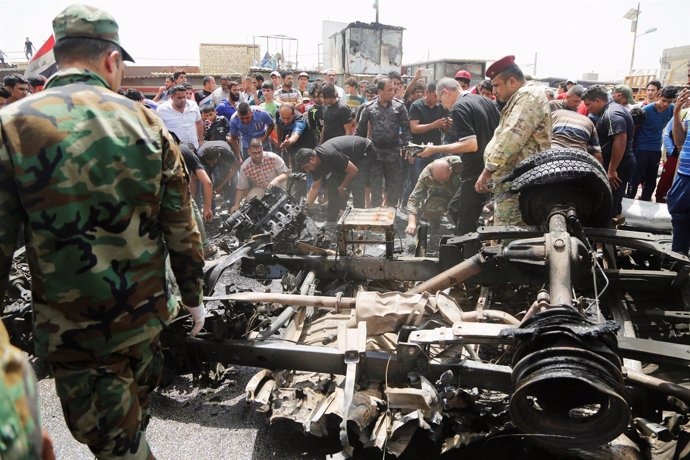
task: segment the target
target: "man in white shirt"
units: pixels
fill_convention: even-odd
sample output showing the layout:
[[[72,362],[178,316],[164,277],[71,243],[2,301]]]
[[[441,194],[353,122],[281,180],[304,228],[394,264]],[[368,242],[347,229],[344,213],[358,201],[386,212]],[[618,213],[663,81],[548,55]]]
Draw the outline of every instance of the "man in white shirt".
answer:
[[[170,91],[170,100],[158,106],[157,113],[163,120],[167,129],[171,132],[175,133],[182,143],[186,144],[196,150],[203,144],[203,126],[199,109],[196,103],[192,100],[187,99],[185,85],[176,85]]]

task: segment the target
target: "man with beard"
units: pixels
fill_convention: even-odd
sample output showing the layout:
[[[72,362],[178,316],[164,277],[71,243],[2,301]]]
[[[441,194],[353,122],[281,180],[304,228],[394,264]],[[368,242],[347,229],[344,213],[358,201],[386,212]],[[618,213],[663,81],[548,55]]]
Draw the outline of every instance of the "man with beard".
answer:
[[[223,116],[230,121],[237,109],[237,105],[240,99],[240,86],[236,81],[231,81],[227,84],[228,90],[228,98],[223,99],[216,107],[217,114]]]
[[[303,102],[303,98],[301,92],[297,89],[293,88],[294,80],[294,75],[292,71],[287,71],[282,74],[283,83],[281,87],[274,92],[274,98],[276,102],[280,104],[289,103],[293,104],[295,106],[300,106]]]
[[[221,86],[216,88],[211,94],[214,105],[218,106],[223,99],[228,99],[230,96],[230,88],[231,78],[226,75],[221,76]]]
[[[262,142],[260,138],[253,138],[249,143],[249,158],[245,160],[240,169],[234,204],[230,210],[232,212],[238,210],[242,201],[245,197],[249,200],[254,197],[262,197],[267,189],[274,186],[279,186],[284,189],[289,175],[289,170],[282,159],[277,155],[271,152],[263,151]]]
[[[197,150],[203,142],[204,138],[200,110],[194,101],[188,100],[186,96],[186,88],[182,85],[176,85],[170,91],[170,100],[158,106],[157,111],[158,115],[162,118],[168,130],[176,134],[182,143],[189,145],[193,150]]]

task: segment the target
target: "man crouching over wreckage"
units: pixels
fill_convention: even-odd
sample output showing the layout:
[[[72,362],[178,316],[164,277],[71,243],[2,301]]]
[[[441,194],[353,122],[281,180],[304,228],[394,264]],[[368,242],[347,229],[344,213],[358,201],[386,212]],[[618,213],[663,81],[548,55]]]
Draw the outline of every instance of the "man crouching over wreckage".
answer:
[[[101,459],[121,458],[136,459],[154,458],[145,437],[150,394],[157,384],[163,367],[158,336],[163,325],[172,319],[178,307],[164,275],[167,253],[184,302],[194,317],[194,334],[204,325],[204,308],[201,304],[203,258],[199,233],[191,213],[189,179],[179,151],[159,118],[144,106],[115,93],[120,86],[126,60],[133,60],[120,44],[117,23],[107,12],[84,5],[70,5],[53,20],[55,42],[54,53],[60,70],[48,82],[44,91],[0,111],[0,294],[3,299],[20,224],[26,225],[28,259],[32,276],[35,355],[50,362],[67,424],[74,437]]]

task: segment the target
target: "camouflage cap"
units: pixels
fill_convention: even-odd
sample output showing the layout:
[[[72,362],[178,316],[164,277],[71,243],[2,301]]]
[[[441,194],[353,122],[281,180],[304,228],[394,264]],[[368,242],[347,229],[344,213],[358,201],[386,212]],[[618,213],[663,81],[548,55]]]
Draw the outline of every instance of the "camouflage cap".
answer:
[[[124,60],[134,62],[133,58],[124,49],[120,43],[118,31],[119,29],[118,25],[114,18],[108,13],[100,9],[88,5],[74,4],[66,8],[53,19],[53,26],[55,41],[58,42],[62,39],[67,38],[90,38],[102,40],[110,42],[120,47]]]

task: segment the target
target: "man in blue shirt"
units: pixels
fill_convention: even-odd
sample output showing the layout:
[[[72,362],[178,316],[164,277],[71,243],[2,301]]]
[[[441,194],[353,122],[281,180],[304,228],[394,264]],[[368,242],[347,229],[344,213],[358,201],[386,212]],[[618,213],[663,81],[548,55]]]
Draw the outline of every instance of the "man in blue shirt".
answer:
[[[674,110],[673,138],[675,145],[680,151],[676,176],[671,189],[668,194],[668,209],[672,219],[673,232],[672,249],[687,256],[690,248],[690,138],[687,134],[690,129],[690,115],[682,116],[681,110],[690,103],[690,88],[686,87],[678,96]],[[688,72],[688,82],[690,85],[690,66]]]
[[[640,199],[649,202],[656,186],[657,173],[661,155],[662,131],[673,115],[674,107],[672,103],[675,98],[677,91],[675,87],[664,87],[660,97],[655,103],[646,105],[642,109],[646,114],[646,118],[638,130],[636,137],[637,144],[636,157],[636,162],[631,181],[628,188],[627,197],[632,199],[636,197],[639,183],[643,184],[642,194]]]
[[[270,135],[274,128],[274,122],[271,116],[266,112],[255,106],[250,107],[248,103],[244,102],[238,105],[237,111],[233,116],[230,122],[230,144],[237,157],[240,164],[249,157],[248,146],[251,139],[260,137],[264,146],[264,151],[271,151],[270,144],[268,140]],[[241,147],[240,144],[240,134],[241,136]]]
[[[294,170],[296,170],[293,164],[294,154],[301,148],[307,148],[311,149],[316,146],[314,136],[307,124],[301,113],[296,110],[295,106],[290,103],[285,103],[280,106],[278,117],[276,117],[276,132],[281,151],[284,152],[283,159]]]

